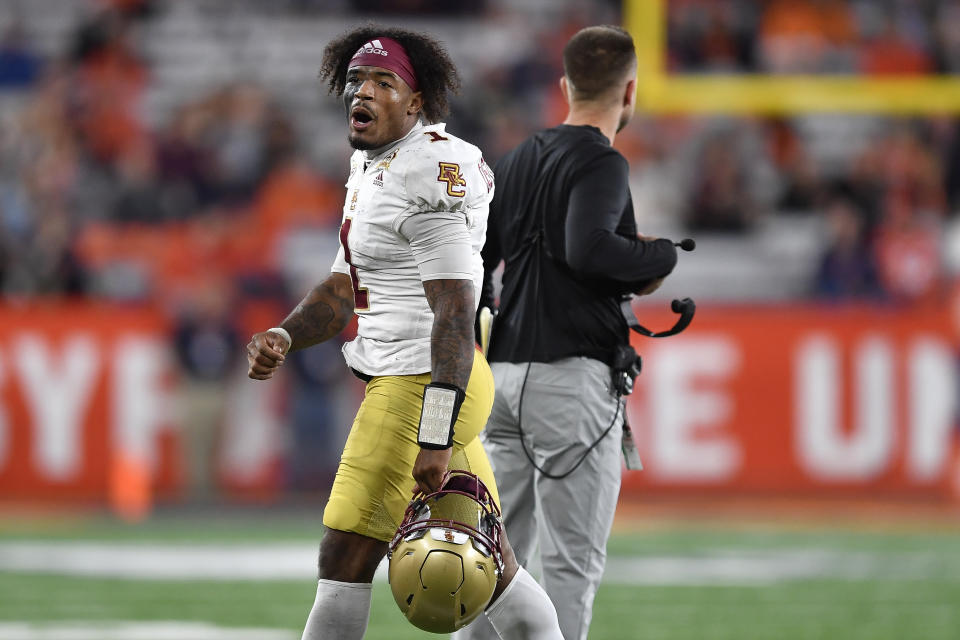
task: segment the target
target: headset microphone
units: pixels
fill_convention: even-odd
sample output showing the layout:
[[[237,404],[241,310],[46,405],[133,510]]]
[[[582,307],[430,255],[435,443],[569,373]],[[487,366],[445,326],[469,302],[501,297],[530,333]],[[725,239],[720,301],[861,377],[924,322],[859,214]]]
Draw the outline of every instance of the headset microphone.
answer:
[[[632,308],[632,300],[633,296],[628,294],[621,298],[621,312],[631,330],[647,337],[660,338],[675,335],[685,330],[692,320],[696,310],[696,306],[692,298],[674,299],[671,304],[671,311],[681,316],[675,322],[674,326],[664,331],[654,332],[639,324]],[[696,246],[695,241],[689,237],[678,242],[673,242],[673,245],[687,252],[693,251]]]

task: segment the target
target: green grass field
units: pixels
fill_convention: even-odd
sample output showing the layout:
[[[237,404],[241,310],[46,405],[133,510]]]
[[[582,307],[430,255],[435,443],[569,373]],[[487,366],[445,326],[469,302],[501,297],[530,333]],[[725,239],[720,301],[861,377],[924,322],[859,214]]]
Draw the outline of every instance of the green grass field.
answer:
[[[779,526],[710,529],[689,521],[641,531],[617,533],[611,541],[608,577],[597,595],[590,638],[599,640],[666,639],[772,639],[955,640],[960,637],[960,538],[955,530],[870,531],[827,527],[787,530]],[[156,550],[157,545],[206,549],[223,553],[250,553],[249,549],[287,543],[301,548],[315,544],[319,524],[308,517],[267,515],[158,517],[138,526],[125,526],[108,520],[40,521],[0,519],[0,637],[25,640],[66,638],[48,632],[88,623],[108,625],[115,622],[154,621],[202,622],[221,627],[277,630],[277,637],[297,639],[315,591],[307,566],[302,579],[207,579],[121,578],[98,575],[96,566],[87,575],[72,568],[23,568],[15,555],[19,544],[42,544],[60,550],[91,544],[110,549]],[[435,637],[412,628],[401,616],[385,583],[378,580],[367,638],[393,640]]]

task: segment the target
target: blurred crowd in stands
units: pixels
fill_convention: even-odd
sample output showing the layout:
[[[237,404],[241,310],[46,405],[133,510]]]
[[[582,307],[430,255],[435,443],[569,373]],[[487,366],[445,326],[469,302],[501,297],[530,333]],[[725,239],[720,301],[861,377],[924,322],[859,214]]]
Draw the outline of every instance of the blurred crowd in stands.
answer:
[[[944,225],[960,208],[960,129],[956,117],[907,118],[802,116],[741,122],[705,134],[685,208],[685,221],[695,229],[742,231],[762,213],[817,214],[825,219],[824,250],[811,281],[810,294],[833,299],[863,298],[898,303],[935,303],[944,300],[947,258],[942,240]],[[938,0],[672,0],[668,3],[667,62],[670,73],[719,74],[855,74],[866,76],[893,76],[960,73],[960,1]],[[760,139],[744,150],[744,140]]]
[[[161,299],[178,305],[206,280],[236,284],[242,294],[276,290],[278,236],[298,226],[329,227],[338,223],[342,180],[336,168],[311,165],[296,122],[282,108],[282,98],[249,81],[209,87],[207,94],[175,106],[160,123],[144,122],[142,100],[151,79],[151,64],[138,46],[138,37],[165,8],[165,3],[145,0],[104,0],[85,15],[58,58],[42,58],[32,50],[28,25],[13,19],[0,26],[0,92],[22,96],[15,108],[4,108],[0,142],[0,279],[5,295],[74,294],[121,299]],[[922,238],[960,207],[960,134],[953,118],[899,119],[858,116],[828,118],[802,115],[786,118],[640,117],[641,124],[624,131],[617,144],[630,157],[641,193],[646,174],[664,178],[656,188],[674,192],[656,201],[671,225],[699,232],[747,232],[767,215],[817,213],[827,221],[824,244],[832,246],[811,289],[830,296],[917,297],[919,275],[939,266],[914,264],[929,252]],[[854,73],[883,74],[954,72],[960,58],[960,1],[740,0],[676,0],[668,3],[668,63],[674,72]],[[528,53],[506,65],[479,67],[476,77],[468,77],[450,119],[450,128],[481,146],[492,163],[533,129],[559,122],[565,109],[556,87],[561,47],[567,36],[589,20],[581,3],[572,2],[568,12],[532,36]],[[365,9],[437,13],[431,2],[369,2]],[[320,17],[326,2],[286,2],[290,9]],[[493,21],[499,9],[485,2],[472,9]]]
[[[955,2],[938,0],[755,0],[669,0],[668,17],[669,68],[675,72],[718,73],[760,73],[783,74],[820,73],[898,74],[957,73],[960,69],[960,6]]]
[[[304,249],[320,274],[332,260],[341,213],[344,167],[314,162],[302,132],[309,128],[285,107],[283,97],[250,80],[217,84],[148,122],[142,101],[154,78],[140,38],[174,3],[157,0],[90,0],[58,56],[40,55],[31,41],[31,24],[19,16],[24,0],[0,0],[0,289],[6,299],[59,295],[152,303],[170,314],[183,373],[195,388],[188,414],[211,425],[222,411],[224,384],[239,366],[247,330],[237,309],[250,301],[274,305],[278,316],[310,286],[289,259],[301,236],[322,238]],[[953,117],[911,119],[858,116],[805,116],[766,118],[651,117],[642,115],[618,137],[617,147],[630,159],[641,229],[747,236],[770,216],[798,216],[820,220],[822,251],[811,261],[808,294],[829,299],[921,303],[942,298],[947,278],[942,237],[944,225],[960,207],[960,127]],[[814,73],[917,74],[960,72],[960,0],[669,0],[668,5],[668,65],[673,73]],[[563,43],[585,24],[620,21],[620,2],[541,1],[552,17],[536,24],[516,58],[488,63],[479,55],[466,60],[451,46],[454,59],[469,69],[449,121],[449,130],[481,146],[490,164],[535,129],[560,123],[566,109],[557,87]],[[513,20],[509,2],[442,3],[428,0],[284,0],[269,8],[321,23],[332,10],[346,25],[377,15],[384,21],[434,17],[503,23]],[[333,350],[304,355],[291,367],[300,395],[293,399],[294,427],[335,421],[324,398],[343,371]],[[331,448],[316,429],[304,429],[302,455],[315,458]],[[325,142],[347,154],[344,132],[337,130]],[[209,451],[214,436],[206,436],[193,450]]]

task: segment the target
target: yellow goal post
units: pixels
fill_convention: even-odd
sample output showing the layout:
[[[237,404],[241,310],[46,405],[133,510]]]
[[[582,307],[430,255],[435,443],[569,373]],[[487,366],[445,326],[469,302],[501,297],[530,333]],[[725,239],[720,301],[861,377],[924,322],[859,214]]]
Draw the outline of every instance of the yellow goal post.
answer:
[[[623,8],[625,28],[632,34],[636,43],[638,60],[638,109],[652,113],[757,114],[780,115],[815,112],[888,114],[901,116],[951,114],[960,113],[960,75],[940,75],[872,77],[853,75],[787,75],[781,76],[750,74],[668,74],[666,67],[666,15],[668,0],[624,0]]]

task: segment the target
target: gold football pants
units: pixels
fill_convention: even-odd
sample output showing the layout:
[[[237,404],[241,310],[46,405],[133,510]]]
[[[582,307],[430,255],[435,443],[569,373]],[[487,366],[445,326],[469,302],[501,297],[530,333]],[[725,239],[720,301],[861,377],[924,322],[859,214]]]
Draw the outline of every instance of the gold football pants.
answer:
[[[420,449],[417,438],[424,386],[432,381],[428,374],[374,377],[366,386],[365,395],[347,439],[323,518],[325,527],[356,533],[383,541],[390,541],[398,528],[415,486],[412,469]],[[493,403],[494,385],[490,369],[483,355],[476,351],[464,402],[454,428],[454,443],[449,468],[466,470],[479,476],[499,506],[499,498],[491,466],[478,436],[485,425]]]

